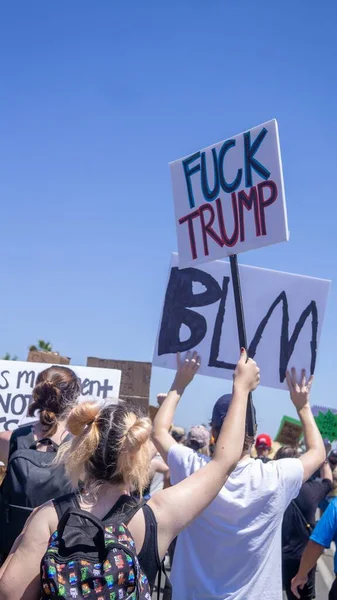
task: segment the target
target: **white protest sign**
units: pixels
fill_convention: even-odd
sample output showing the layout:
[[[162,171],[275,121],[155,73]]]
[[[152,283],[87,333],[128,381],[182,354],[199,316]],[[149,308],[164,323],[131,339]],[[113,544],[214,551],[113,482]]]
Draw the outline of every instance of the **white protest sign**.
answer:
[[[15,429],[25,418],[27,410],[32,398],[32,390],[35,384],[37,376],[40,372],[51,366],[45,363],[40,363],[0,360],[0,431]],[[68,366],[74,371],[81,381],[81,400],[96,399],[117,398],[119,394],[121,372],[118,370],[99,368],[93,368],[81,366]]]
[[[268,387],[286,389],[285,372],[288,367],[305,368],[308,373],[314,373],[318,344],[321,333],[330,281],[247,266],[240,266],[240,271],[249,355],[257,361],[261,370],[261,384]],[[202,360],[199,374],[231,379],[239,354],[239,344],[232,282],[229,261],[217,261],[194,268],[178,269],[178,257],[174,253],[172,261],[153,361],[154,366],[176,369],[176,351],[198,350]]]
[[[179,262],[180,267],[192,266],[249,250],[289,240],[282,169],[277,124],[276,120],[271,120],[246,132],[170,163],[173,191],[178,242]]]

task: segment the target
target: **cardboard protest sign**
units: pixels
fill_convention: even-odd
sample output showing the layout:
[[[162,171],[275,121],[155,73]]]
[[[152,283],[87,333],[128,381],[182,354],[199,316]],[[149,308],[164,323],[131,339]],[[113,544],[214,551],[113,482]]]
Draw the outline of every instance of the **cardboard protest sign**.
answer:
[[[53,365],[42,363],[31,363],[27,362],[0,360],[0,431],[13,430],[23,421],[27,413],[28,407],[32,399],[32,390],[35,384],[37,376],[41,371]],[[99,399],[114,398],[118,397],[120,384],[121,374],[119,370],[110,370],[90,368],[82,366],[71,366],[71,368],[81,380],[82,388],[82,399]]]
[[[274,440],[283,445],[297,446],[302,436],[303,430],[301,422],[298,420],[285,416],[282,419],[278,432]]]
[[[180,267],[192,266],[249,250],[288,240],[288,230],[282,168],[277,124],[276,120],[272,120],[257,127],[171,163],[170,167],[173,190]]]
[[[330,281],[246,266],[240,266],[242,292],[245,314],[249,355],[256,359],[261,369],[261,384],[275,388],[286,389],[285,372],[288,367],[305,368],[309,374],[314,372]],[[228,261],[217,261],[195,268],[177,269],[178,258],[174,253],[172,261],[152,365],[176,369],[176,353],[196,349],[203,358],[199,374],[231,379],[239,353],[239,345],[230,268]]]
[[[94,367],[116,369],[121,370],[120,398],[147,409],[149,404],[151,372],[152,367],[151,363],[147,362],[131,361],[107,359],[103,359],[92,357],[87,357],[87,366]]]
[[[326,412],[319,411],[319,415],[314,417],[318,428],[321,434],[323,439],[327,439],[331,442],[337,440],[337,414],[333,413],[329,408]]]

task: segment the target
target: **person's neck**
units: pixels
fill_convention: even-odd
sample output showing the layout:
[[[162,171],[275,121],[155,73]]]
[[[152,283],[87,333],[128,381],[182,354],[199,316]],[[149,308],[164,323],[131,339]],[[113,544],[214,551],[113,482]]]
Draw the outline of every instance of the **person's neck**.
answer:
[[[126,495],[130,495],[130,491],[124,484],[116,485],[107,483],[102,485],[94,496],[90,492],[86,493],[85,489],[81,494],[83,502],[87,505],[94,507],[99,510],[102,514],[106,514],[116,503],[121,496]]]
[[[247,460],[251,458],[251,450],[249,449],[243,452],[239,461],[240,463]]]

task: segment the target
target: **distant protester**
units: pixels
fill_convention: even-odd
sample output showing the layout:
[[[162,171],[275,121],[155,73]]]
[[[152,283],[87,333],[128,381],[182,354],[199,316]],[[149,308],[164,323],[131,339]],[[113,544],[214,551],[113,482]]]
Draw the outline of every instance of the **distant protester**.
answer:
[[[324,550],[330,548],[332,541],[337,545],[337,505],[331,502],[328,507],[317,524],[308,542],[302,555],[298,572],[292,580],[291,588],[294,598],[298,599],[302,598],[301,593],[310,579],[310,573],[315,569],[317,562]],[[328,595],[328,600],[337,600],[337,553],[335,550],[334,559],[334,569],[335,577]]]
[[[295,600],[296,596],[291,592],[291,582],[297,573],[299,569],[301,557],[311,534],[315,526],[315,517],[318,506],[322,500],[332,490],[332,472],[327,459],[320,469],[320,479],[315,480],[311,479],[303,483],[298,495],[289,505],[285,512],[282,525],[282,571],[283,587],[286,593],[288,600]],[[315,570],[314,568],[309,572],[307,581],[300,593],[301,599],[310,600],[315,598]],[[279,460],[291,458],[296,459],[300,456],[298,449],[290,446],[282,446],[275,455],[275,460]]]
[[[272,449],[272,441],[271,437],[267,434],[259,434],[256,439],[255,446],[256,451],[257,455],[257,459],[261,460],[265,463],[270,461],[269,455]]]
[[[202,454],[209,455],[210,433],[204,425],[196,425],[191,428],[187,435],[185,445],[193,450]]]
[[[184,428],[173,425],[172,426],[170,432],[173,438],[177,443],[182,444],[185,442],[185,436],[186,436]]]

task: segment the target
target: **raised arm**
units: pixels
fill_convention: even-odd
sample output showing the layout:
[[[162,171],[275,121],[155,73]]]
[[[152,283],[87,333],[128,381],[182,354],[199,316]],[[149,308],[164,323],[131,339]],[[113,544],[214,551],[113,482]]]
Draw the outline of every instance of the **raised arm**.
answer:
[[[167,456],[171,447],[177,443],[169,432],[177,406],[182,395],[186,388],[193,379],[199,368],[200,364],[200,357],[195,351],[192,356],[189,351],[183,361],[178,353],[177,358],[177,372],[170,390],[166,397],[162,401],[153,425],[154,430],[153,435],[153,441],[165,462],[167,463]]]
[[[296,369],[292,368],[291,373],[287,372],[287,381],[291,398],[302,424],[305,442],[307,450],[300,458],[304,468],[303,478],[303,482],[307,481],[315,471],[321,467],[326,457],[324,445],[322,437],[318,429],[309,404],[310,392],[313,379],[313,375],[307,380],[305,370],[302,370],[301,377],[299,383],[297,376]]]
[[[155,495],[149,502],[156,516],[158,527],[158,542],[160,555],[163,556],[171,540],[203,511],[217,495],[226,481],[230,472],[234,469],[242,454],[245,432],[245,422],[248,394],[256,388],[259,382],[259,370],[255,362],[247,358],[246,351],[242,351],[241,357],[236,368],[234,376],[232,400],[217,441],[213,458],[208,464],[186,479],[174,486]],[[171,419],[169,407],[167,413]]]

